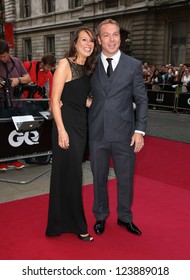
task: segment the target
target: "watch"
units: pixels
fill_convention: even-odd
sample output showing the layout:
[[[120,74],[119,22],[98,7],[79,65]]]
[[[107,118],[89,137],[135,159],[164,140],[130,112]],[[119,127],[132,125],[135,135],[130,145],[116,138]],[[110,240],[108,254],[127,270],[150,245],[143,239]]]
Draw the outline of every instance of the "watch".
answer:
[[[21,79],[22,78],[18,77],[19,84],[21,84]]]

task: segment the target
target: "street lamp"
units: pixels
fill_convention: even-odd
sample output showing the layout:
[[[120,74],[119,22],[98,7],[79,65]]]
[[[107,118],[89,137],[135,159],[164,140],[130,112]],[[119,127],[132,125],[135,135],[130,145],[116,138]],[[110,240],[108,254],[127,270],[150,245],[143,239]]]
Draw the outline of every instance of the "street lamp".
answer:
[[[131,51],[132,41],[130,38],[130,34],[128,34],[126,40],[125,38],[125,42],[127,47],[127,54],[131,55]]]

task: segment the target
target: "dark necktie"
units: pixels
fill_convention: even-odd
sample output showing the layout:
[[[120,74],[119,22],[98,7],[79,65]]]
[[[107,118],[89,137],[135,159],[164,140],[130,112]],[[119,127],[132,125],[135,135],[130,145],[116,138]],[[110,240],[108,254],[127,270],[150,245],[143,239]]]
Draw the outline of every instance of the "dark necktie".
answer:
[[[107,74],[109,78],[113,72],[112,63],[113,58],[112,60],[112,58],[107,58],[106,60],[108,61]]]

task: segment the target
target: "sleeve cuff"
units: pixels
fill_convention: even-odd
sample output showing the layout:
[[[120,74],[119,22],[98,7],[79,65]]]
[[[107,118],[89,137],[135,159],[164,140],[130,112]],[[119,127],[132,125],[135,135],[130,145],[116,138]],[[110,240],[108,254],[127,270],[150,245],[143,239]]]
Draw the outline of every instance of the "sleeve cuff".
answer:
[[[139,133],[143,135],[144,137],[145,133],[145,132],[139,130],[135,130],[135,133]]]

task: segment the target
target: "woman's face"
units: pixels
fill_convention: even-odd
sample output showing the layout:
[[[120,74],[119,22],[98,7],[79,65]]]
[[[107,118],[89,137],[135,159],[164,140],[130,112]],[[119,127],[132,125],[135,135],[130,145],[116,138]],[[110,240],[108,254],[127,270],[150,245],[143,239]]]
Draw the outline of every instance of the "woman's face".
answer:
[[[159,71],[157,70],[155,70],[155,75],[158,76],[159,75]]]
[[[80,57],[89,57],[92,53],[94,49],[94,42],[92,36],[90,37],[86,31],[84,30],[82,30],[79,34],[79,36],[77,42],[75,46],[77,51],[77,55]]]
[[[189,71],[187,67],[184,71],[184,72],[187,76],[189,73]]]

